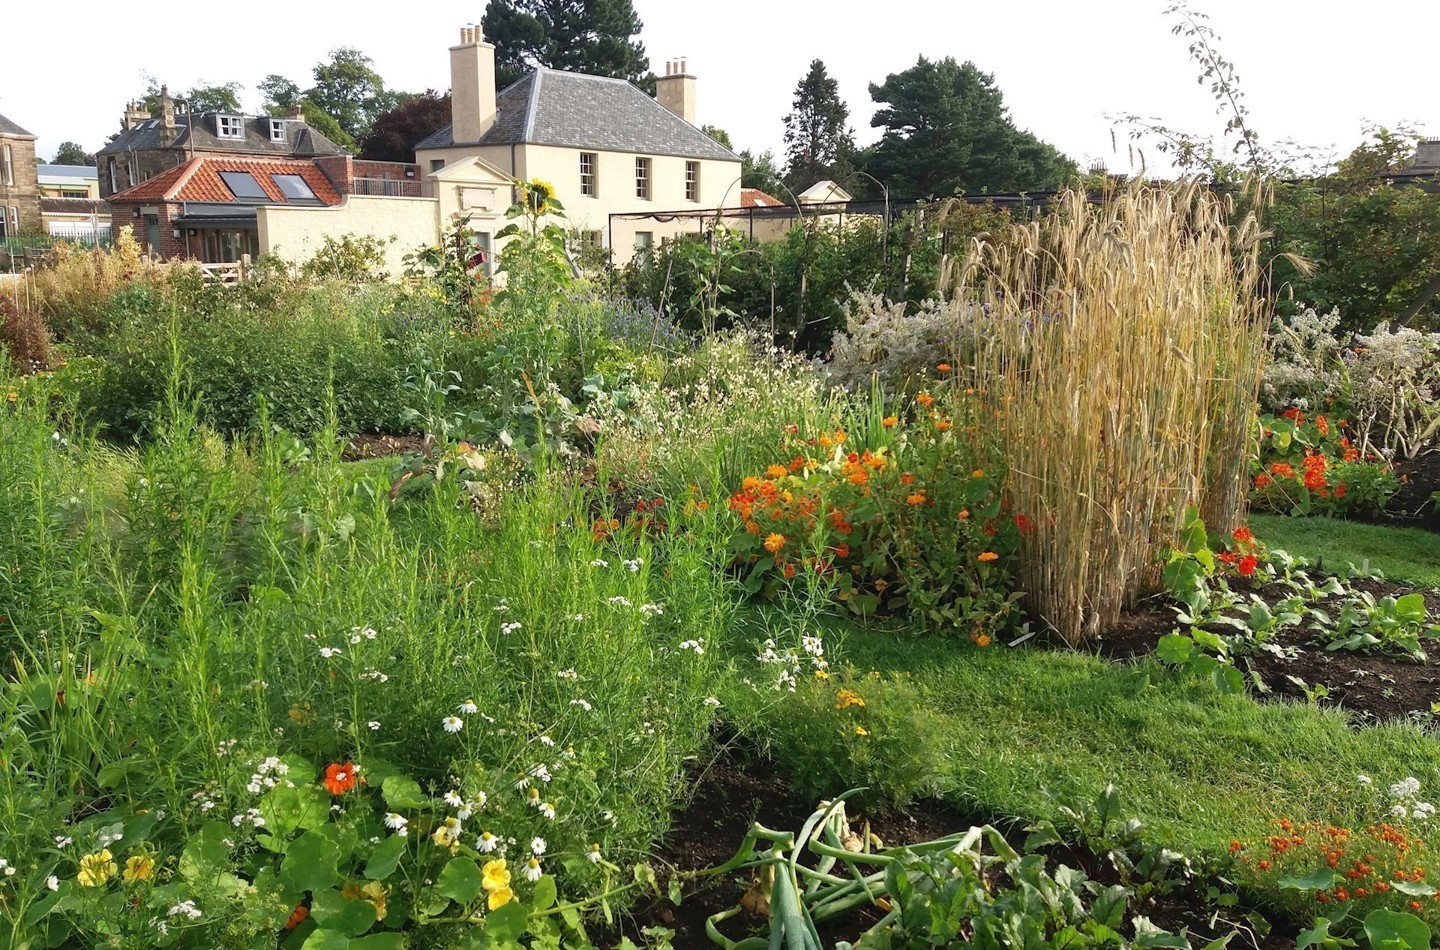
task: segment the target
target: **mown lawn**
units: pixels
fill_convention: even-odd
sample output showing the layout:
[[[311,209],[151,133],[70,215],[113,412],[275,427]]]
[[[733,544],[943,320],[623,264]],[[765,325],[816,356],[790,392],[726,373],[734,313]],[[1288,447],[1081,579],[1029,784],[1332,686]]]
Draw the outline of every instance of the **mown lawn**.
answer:
[[[1129,813],[1145,822],[1152,840],[1188,853],[1220,853],[1231,841],[1266,834],[1277,817],[1314,818],[1341,823],[1365,821],[1366,804],[1358,795],[1357,775],[1372,775],[1377,785],[1416,775],[1430,787],[1440,766],[1440,744],[1412,725],[1353,728],[1344,713],[1285,702],[1259,703],[1245,695],[1222,695],[1207,682],[1187,681],[1153,663],[1119,664],[1085,653],[1029,646],[977,648],[968,642],[837,626],[825,639],[844,640],[835,667],[851,666],[863,675],[850,681],[866,699],[869,735],[843,742],[851,761],[834,764],[837,777],[849,774],[849,785],[883,785],[889,776],[878,743],[923,741],[932,769],[931,782],[945,800],[966,812],[985,818],[1060,819],[1058,804],[1075,798],[1089,802],[1108,782],[1117,785]],[[751,726],[766,739],[769,752],[812,792],[833,764],[815,760],[815,746],[827,740],[821,723],[833,705],[821,686],[803,683],[790,700],[756,711]],[[901,702],[864,675],[873,670],[903,680],[910,709],[884,708]],[[844,712],[831,712],[837,733],[853,729]],[[732,704],[743,709],[747,701],[737,693]]]
[[[1342,573],[1347,563],[1354,563],[1358,567],[1367,561],[1370,568],[1381,572],[1389,579],[1440,589],[1440,534],[1416,528],[1395,528],[1327,518],[1292,518],[1287,516],[1255,514],[1250,518],[1252,530],[1268,545],[1311,560],[1323,557],[1326,567]]]

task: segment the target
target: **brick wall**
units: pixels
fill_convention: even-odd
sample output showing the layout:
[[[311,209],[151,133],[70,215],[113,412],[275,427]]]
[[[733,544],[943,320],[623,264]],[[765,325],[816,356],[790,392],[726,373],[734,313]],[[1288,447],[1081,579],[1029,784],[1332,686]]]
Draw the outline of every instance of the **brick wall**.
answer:
[[[39,231],[42,227],[39,199],[40,193],[34,139],[0,136],[0,162],[3,162],[4,146],[9,146],[14,184],[7,184],[9,178],[0,171],[0,206],[5,210],[7,234],[10,226],[10,208],[19,208],[20,231],[25,232]]]
[[[418,165],[364,160],[346,156],[329,156],[314,159],[315,163],[331,182],[341,195],[351,194],[353,180],[357,178],[372,179],[385,179],[414,182],[414,194],[405,191],[406,196],[419,197],[422,180]]]
[[[129,226],[133,228],[134,238],[140,246],[142,253],[159,255],[167,259],[189,257],[186,245],[185,230],[181,228],[181,237],[175,238],[172,217],[180,216],[182,207],[179,203],[147,204],[143,208],[158,208],[158,247],[150,248],[148,224],[144,212],[137,216],[135,212],[143,207],[138,204],[128,203],[124,204],[112,204],[112,234],[118,239],[122,227]]]

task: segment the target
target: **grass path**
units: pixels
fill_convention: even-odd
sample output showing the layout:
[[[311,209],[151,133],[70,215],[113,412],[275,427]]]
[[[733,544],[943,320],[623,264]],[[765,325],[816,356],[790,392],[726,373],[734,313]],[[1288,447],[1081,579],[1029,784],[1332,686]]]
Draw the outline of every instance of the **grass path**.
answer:
[[[1359,565],[1366,560],[1390,579],[1440,589],[1440,534],[1416,528],[1395,528],[1327,518],[1293,518],[1285,516],[1255,514],[1250,519],[1252,530],[1269,545],[1312,560],[1322,556],[1327,567],[1343,572],[1347,561]]]

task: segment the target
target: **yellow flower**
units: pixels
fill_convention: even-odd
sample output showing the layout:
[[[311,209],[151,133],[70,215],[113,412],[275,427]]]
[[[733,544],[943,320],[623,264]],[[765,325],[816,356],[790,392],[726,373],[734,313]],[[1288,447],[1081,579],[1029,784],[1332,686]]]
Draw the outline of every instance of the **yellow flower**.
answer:
[[[852,706],[865,707],[866,703],[860,695],[854,691],[849,689],[842,689],[837,692],[837,701],[835,706],[836,710],[848,708]]]
[[[152,874],[155,864],[154,857],[137,855],[127,858],[122,877],[128,883],[148,880]]]
[[[982,648],[988,647],[992,641],[990,636],[986,634],[980,634],[976,639],[976,645]]]
[[[507,867],[505,859],[501,858],[490,861],[483,866],[482,873],[482,888],[492,895],[492,910],[496,905],[493,901],[493,895],[497,892],[503,890],[508,892],[511,875]],[[500,903],[508,902],[508,898]]]
[[[98,852],[83,856],[80,861],[80,869],[76,878],[77,882],[83,886],[91,887],[102,885],[117,873],[118,868],[113,859],[111,852],[106,848]]]
[[[868,736],[869,732],[862,726],[857,725],[855,728],[855,736],[860,737]]]
[[[378,881],[372,881],[362,886],[352,883],[346,884],[342,890],[342,895],[345,900],[364,900],[372,904],[375,909],[376,921],[383,921],[387,914],[387,895],[384,886]]]
[[[510,887],[506,886],[495,890],[490,891],[488,896],[487,903],[489,910],[493,911],[516,899],[513,891]]]
[[[824,670],[816,670],[814,674],[816,679],[821,680],[825,680],[829,678],[828,672]]]
[[[765,539],[763,543],[764,548],[772,554],[778,554],[784,547],[786,543],[786,539],[784,535],[777,533],[771,533]]]

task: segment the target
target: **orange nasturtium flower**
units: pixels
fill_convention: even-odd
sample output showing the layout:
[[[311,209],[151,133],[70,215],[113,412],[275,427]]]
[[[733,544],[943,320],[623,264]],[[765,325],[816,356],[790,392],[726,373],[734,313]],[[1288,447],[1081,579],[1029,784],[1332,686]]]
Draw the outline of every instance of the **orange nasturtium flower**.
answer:
[[[344,763],[333,763],[327,766],[323,782],[325,788],[331,795],[341,795],[355,786],[356,782],[356,771],[353,761]]]
[[[786,543],[786,539],[784,535],[777,533],[770,533],[764,540],[763,545],[766,550],[772,554],[778,554],[784,547]]]
[[[952,368],[951,364],[945,362],[937,364],[937,371],[944,373],[950,372]]]
[[[978,556],[978,560],[982,562],[992,562],[998,559],[999,555],[995,552],[991,551],[985,551]]]
[[[882,426],[885,428],[892,428],[898,424],[898,418],[892,414],[891,416],[886,416],[882,421]]]
[[[309,909],[305,904],[300,904],[295,907],[285,925],[285,930],[294,930],[309,917],[310,913]]]

